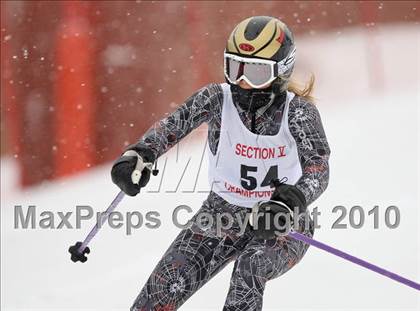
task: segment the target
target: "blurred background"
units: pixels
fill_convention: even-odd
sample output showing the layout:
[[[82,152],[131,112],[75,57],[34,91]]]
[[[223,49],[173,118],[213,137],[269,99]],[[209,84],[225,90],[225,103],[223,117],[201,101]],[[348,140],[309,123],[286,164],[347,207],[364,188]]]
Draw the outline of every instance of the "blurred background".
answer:
[[[99,211],[104,210],[117,192],[109,177],[111,163],[127,145],[136,141],[153,123],[172,111],[196,90],[211,82],[223,82],[223,52],[227,37],[238,22],[252,15],[270,15],[281,19],[294,31],[297,48],[297,62],[293,79],[304,85],[312,72],[316,76],[315,95],[332,151],[330,187],[315,204],[324,214],[316,238],[420,282],[420,182],[419,106],[420,102],[420,6],[418,1],[40,1],[1,1],[1,251],[2,310],[127,310],[154,267],[179,230],[170,222],[172,209],[181,204],[188,204],[196,211],[205,197],[204,193],[189,190],[197,180],[206,183],[205,169],[199,169],[205,136],[205,125],[182,148],[183,153],[170,151],[158,163],[166,168],[163,184],[168,192],[156,191],[162,184],[161,180],[152,180],[149,191],[140,197],[124,199],[121,208],[124,212],[135,210],[159,210],[163,225],[159,230],[140,229],[132,236],[105,228],[93,242],[93,253],[86,265],[73,265],[67,255],[67,247],[84,236],[93,224],[85,223],[80,230],[13,230],[14,205],[36,205],[42,210],[74,211],[77,204],[87,204]],[[420,310],[419,296],[411,290],[310,248],[304,262],[278,281],[268,284],[264,305],[266,310],[373,310]],[[366,212],[378,204],[383,212],[388,205],[397,205],[401,211],[401,225],[393,231],[381,225],[380,230],[373,230],[371,224],[361,229],[330,230],[330,225],[338,217],[330,211],[334,205],[361,205]],[[184,310],[221,310],[228,287],[231,269],[230,265],[185,304]],[[185,164],[190,157],[192,170],[179,182]],[[297,292],[289,292],[291,287],[305,293],[306,300]],[[182,183],[185,193],[177,191]]]
[[[384,87],[384,64],[383,53],[375,36],[377,28],[396,23],[417,26],[420,18],[415,1],[380,1],[340,2],[331,1],[257,2],[239,2],[119,1],[3,1],[1,5],[1,50],[1,117],[1,154],[15,158],[19,167],[19,183],[24,186],[34,185],[43,181],[76,173],[115,158],[127,144],[135,141],[152,123],[171,111],[197,89],[211,82],[223,82],[222,57],[227,37],[238,22],[251,15],[271,15],[281,18],[291,27],[298,40],[304,36],[316,40],[331,32],[336,34],[335,39],[347,40],[349,47],[357,42],[340,33],[341,29],[357,28],[366,34],[365,42],[347,65],[358,71],[351,74],[350,82],[368,75],[369,88]],[[330,45],[324,43],[307,51],[299,50],[299,67],[307,69],[311,66],[331,66]],[[394,52],[412,48],[390,44]],[[340,91],[346,92],[348,82],[342,80]]]

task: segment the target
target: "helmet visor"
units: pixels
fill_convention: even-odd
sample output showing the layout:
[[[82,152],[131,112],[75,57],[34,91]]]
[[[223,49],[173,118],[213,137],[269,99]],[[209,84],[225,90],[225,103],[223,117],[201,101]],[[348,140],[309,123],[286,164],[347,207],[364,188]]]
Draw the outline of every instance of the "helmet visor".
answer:
[[[231,83],[236,84],[242,79],[243,79],[249,84],[253,87],[258,88],[265,85],[269,83],[275,79],[274,70],[275,62],[271,61],[265,60],[246,58],[241,57],[225,53],[225,76]]]

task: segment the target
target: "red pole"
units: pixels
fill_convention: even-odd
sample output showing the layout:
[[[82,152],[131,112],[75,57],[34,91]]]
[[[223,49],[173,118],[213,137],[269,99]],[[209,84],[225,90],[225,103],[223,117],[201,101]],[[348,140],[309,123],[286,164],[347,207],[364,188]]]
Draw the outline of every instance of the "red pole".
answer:
[[[62,6],[63,18],[57,34],[56,59],[56,67],[55,102],[56,106],[55,119],[55,125],[56,145],[53,149],[55,150],[55,177],[65,176],[85,169],[93,163],[94,136],[93,129],[95,105],[94,94],[94,57],[93,36],[89,34],[91,30],[89,22],[89,9],[91,4],[80,1],[63,1]]]
[[[23,162],[20,160],[22,140],[23,118],[22,119],[23,112],[21,104],[17,97],[17,92],[15,87],[16,77],[12,63],[12,45],[11,35],[5,35],[1,41],[1,105],[2,122],[4,122],[2,126],[2,152],[6,152],[10,154],[16,159],[19,166],[19,170],[23,172]],[[4,33],[11,33],[16,30],[14,25],[6,22],[7,18],[7,3],[1,1],[1,28],[8,30]],[[23,185],[23,179],[20,177],[20,184]]]
[[[208,64],[211,56],[209,52],[209,47],[207,43],[205,24],[207,20],[203,14],[199,14],[202,9],[203,11],[203,4],[199,2],[192,2],[194,1],[188,3],[186,11],[187,31],[186,31],[191,51],[191,57],[193,57],[193,62],[194,70],[197,70],[197,80],[192,83],[195,89],[209,83],[210,74]]]

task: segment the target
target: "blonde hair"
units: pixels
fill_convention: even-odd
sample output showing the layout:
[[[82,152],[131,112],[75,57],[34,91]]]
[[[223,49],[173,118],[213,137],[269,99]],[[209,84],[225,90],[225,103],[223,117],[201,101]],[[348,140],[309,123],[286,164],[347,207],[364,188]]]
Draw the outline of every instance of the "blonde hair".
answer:
[[[294,80],[290,80],[287,87],[288,91],[295,93],[295,94],[304,98],[308,101],[312,103],[315,103],[315,99],[312,95],[312,94],[314,87],[315,79],[314,74],[311,74],[309,81],[303,85],[302,85]]]

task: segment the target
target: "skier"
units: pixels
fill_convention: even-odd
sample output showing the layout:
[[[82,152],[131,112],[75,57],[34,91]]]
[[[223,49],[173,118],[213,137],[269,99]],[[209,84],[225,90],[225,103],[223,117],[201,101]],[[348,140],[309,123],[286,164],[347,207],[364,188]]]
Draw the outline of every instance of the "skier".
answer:
[[[176,310],[190,297],[230,262],[235,262],[223,310],[262,310],[265,283],[282,275],[302,259],[309,245],[282,234],[275,217],[281,213],[297,226],[297,230],[312,238],[313,233],[313,222],[308,215],[307,206],[317,199],[327,187],[329,176],[328,160],[330,152],[319,114],[311,96],[314,81],[313,76],[305,89],[301,90],[290,80],[295,60],[295,46],[292,33],[284,23],[273,17],[257,16],[248,18],[238,24],[228,39],[224,55],[224,72],[227,83],[207,85],[191,96],[174,112],[150,128],[138,142],[130,146],[114,164],[111,172],[112,180],[128,195],[134,196],[149,182],[152,163],[170,148],[204,122],[208,124],[209,179],[211,191],[189,226],[181,231],[160,260],[136,299],[131,310]],[[204,212],[214,215],[227,213],[235,219],[228,229],[218,232],[214,226],[203,227],[197,224],[197,216]],[[255,209],[268,218],[249,219],[250,211]],[[246,220],[248,224],[244,233],[240,234],[240,226]],[[263,225],[261,219],[270,220]],[[297,207],[298,215],[292,212]]]

